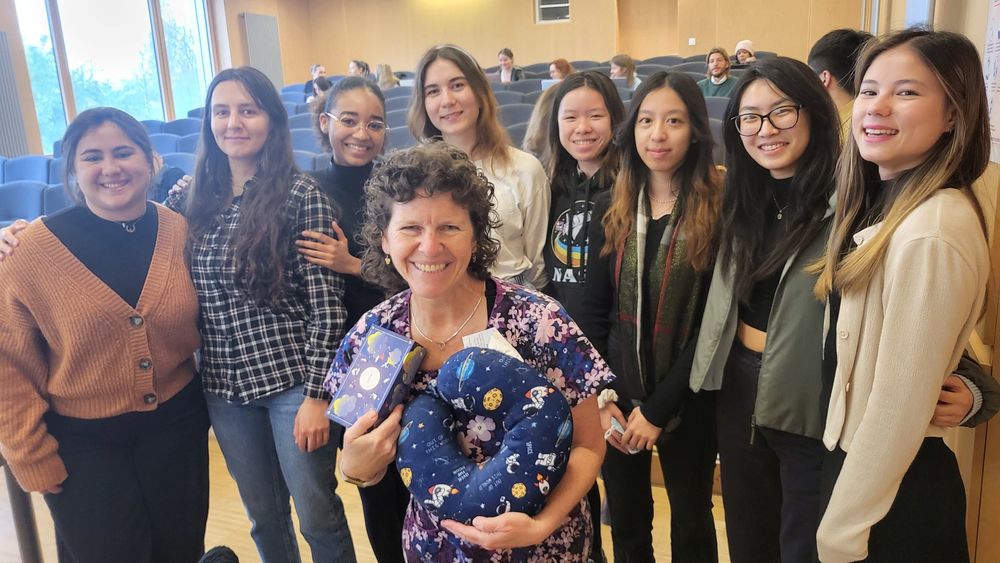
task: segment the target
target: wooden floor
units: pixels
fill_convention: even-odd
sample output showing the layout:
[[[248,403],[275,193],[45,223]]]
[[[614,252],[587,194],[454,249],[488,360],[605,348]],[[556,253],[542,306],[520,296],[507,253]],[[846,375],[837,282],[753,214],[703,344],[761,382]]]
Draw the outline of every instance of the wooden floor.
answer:
[[[249,535],[249,523],[241,505],[235,485],[228,474],[221,453],[213,438],[210,442],[211,505],[205,546],[227,545],[234,549],[244,563],[258,561],[258,556]],[[360,501],[356,488],[344,483],[338,490],[344,502],[359,563],[374,563],[374,557],[366,537]],[[657,562],[667,562],[671,561],[667,525],[669,509],[664,490],[654,486],[654,495],[656,510],[654,525],[654,546]],[[20,563],[5,486],[0,486],[0,563]],[[32,495],[40,532],[42,547],[46,563],[56,563],[54,533],[46,505],[39,495]],[[720,562],[729,563],[721,499],[715,496],[715,516],[720,548]],[[611,560],[610,527],[601,526],[606,553]],[[309,561],[309,549],[300,536],[299,541],[304,561]]]

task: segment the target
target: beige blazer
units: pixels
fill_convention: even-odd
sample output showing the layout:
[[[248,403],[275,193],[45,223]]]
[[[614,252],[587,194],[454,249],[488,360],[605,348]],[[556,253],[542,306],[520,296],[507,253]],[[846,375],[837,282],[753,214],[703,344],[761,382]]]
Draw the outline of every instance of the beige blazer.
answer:
[[[839,318],[832,329],[837,331],[837,367],[823,441],[829,450],[838,446],[848,453],[817,535],[820,560],[826,563],[857,561],[866,558],[870,528],[887,514],[901,481],[926,436],[943,436],[945,429],[929,424],[945,377],[953,371],[983,308],[989,267],[988,247],[975,209],[965,194],[956,189],[942,189],[912,212],[894,232],[882,264],[863,293],[843,295]],[[879,231],[881,223],[856,233],[854,240],[862,247]]]

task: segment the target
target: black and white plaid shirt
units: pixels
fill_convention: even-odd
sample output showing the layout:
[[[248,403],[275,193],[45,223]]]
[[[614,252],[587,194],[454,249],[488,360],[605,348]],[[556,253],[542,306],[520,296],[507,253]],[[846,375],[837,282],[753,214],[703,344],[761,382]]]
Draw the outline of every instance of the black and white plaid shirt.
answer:
[[[322,385],[327,370],[346,328],[346,311],[342,303],[344,284],[340,275],[326,268],[308,263],[296,250],[294,240],[304,229],[328,233],[335,216],[331,205],[312,177],[296,173],[289,193],[285,217],[275,217],[292,222],[294,237],[290,240],[285,275],[288,292],[278,312],[258,303],[236,286],[234,262],[229,244],[240,217],[240,197],[236,198],[222,213],[219,224],[191,245],[191,274],[200,303],[202,346],[200,370],[205,390],[232,402],[246,403],[303,383],[306,397],[329,399]],[[252,178],[245,186],[246,193],[254,189]],[[167,203],[177,205],[176,199]]]

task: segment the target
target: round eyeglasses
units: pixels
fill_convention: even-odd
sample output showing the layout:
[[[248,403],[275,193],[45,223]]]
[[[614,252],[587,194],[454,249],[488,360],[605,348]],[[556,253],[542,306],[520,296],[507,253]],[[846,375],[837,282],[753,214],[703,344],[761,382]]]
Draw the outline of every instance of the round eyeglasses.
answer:
[[[776,107],[766,114],[748,113],[740,114],[732,118],[739,134],[743,136],[754,136],[761,131],[764,121],[767,120],[775,129],[782,130],[792,129],[797,123],[799,118],[799,111],[803,108],[801,104]]]
[[[327,112],[325,115],[339,124],[343,127],[350,129],[355,129],[362,127],[371,134],[383,134],[388,128],[385,122],[379,119],[374,119],[367,122],[363,122],[352,115],[346,115],[337,116]]]

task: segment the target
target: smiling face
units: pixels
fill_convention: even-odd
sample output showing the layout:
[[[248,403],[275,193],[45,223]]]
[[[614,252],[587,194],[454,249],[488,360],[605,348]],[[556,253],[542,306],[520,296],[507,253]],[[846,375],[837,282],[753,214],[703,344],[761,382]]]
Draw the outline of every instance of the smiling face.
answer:
[[[498,55],[498,62],[500,67],[505,71],[510,71],[513,66],[513,59],[505,54],[502,53]]]
[[[950,106],[943,87],[935,75],[914,50],[904,45],[888,50],[877,57],[867,69],[853,109],[852,124],[853,134],[862,158],[877,165],[882,180],[897,178],[899,174],[923,163],[942,135],[953,128],[955,110]]]
[[[219,82],[212,94],[211,101],[211,127],[214,139],[222,152],[228,156],[231,162],[236,161],[256,163],[270,134],[270,119],[266,112],[258,106],[241,83],[233,80]]]
[[[729,62],[727,58],[720,53],[712,53],[708,60],[708,69],[711,76],[715,78],[720,78],[726,75],[729,69]]]
[[[475,234],[468,210],[455,203],[450,194],[441,193],[428,197],[425,192],[419,191],[414,199],[405,203],[394,203],[391,217],[382,238],[382,251],[391,257],[394,267],[407,283],[415,296],[427,299],[439,299],[454,295],[456,290],[477,282],[467,271],[475,249]]]
[[[559,140],[562,146],[576,161],[581,170],[589,177],[598,171],[607,148],[613,136],[610,115],[603,98],[597,90],[584,86],[571,91],[564,96],[558,109]]]
[[[452,62],[443,58],[438,58],[427,67],[424,80],[424,107],[430,121],[437,129],[441,131],[445,141],[449,141],[449,137],[465,136],[474,133],[480,109],[476,94],[461,70]]]
[[[332,147],[333,159],[339,166],[362,166],[372,162],[381,151],[385,140],[386,130],[375,132],[368,129],[367,124],[374,121],[385,123],[384,107],[376,95],[366,88],[355,88],[339,94],[328,112],[339,119],[334,119],[325,114],[320,116],[320,128],[327,135]]]
[[[136,219],[144,213],[146,207],[147,191],[151,181],[152,165],[140,148],[115,123],[105,122],[93,128],[81,137],[74,157],[72,174],[76,179],[88,207],[97,216],[110,221],[127,221]]]
[[[666,178],[671,177],[686,157],[691,142],[691,128],[687,107],[677,92],[670,87],[663,87],[649,93],[641,102],[634,131],[635,136],[636,150],[644,164],[648,167],[653,175],[661,175]]]
[[[774,179],[785,179],[793,176],[799,159],[808,147],[810,135],[810,123],[808,113],[805,109],[800,109],[796,126],[785,130],[776,129],[768,119],[764,119],[760,131],[755,135],[740,137],[745,149],[752,159],[769,172]],[[739,114],[749,113],[766,114],[776,108],[784,106],[794,106],[798,104],[767,80],[759,79],[750,84],[743,92],[739,105]],[[728,126],[734,126],[731,122]]]

